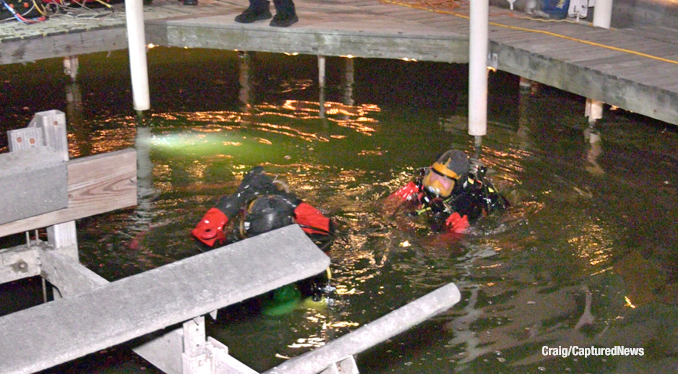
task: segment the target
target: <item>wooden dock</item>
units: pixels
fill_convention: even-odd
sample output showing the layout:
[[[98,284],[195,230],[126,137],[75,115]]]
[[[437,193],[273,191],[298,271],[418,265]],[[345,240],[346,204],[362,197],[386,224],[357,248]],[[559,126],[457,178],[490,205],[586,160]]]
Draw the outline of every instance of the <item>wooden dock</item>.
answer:
[[[145,9],[147,42],[165,46],[307,54],[327,56],[346,56],[460,63],[468,63],[468,2],[444,3],[435,9],[413,0],[333,0],[306,0],[295,2],[300,21],[288,29],[269,27],[267,21],[239,25],[232,19],[248,5],[246,1],[201,0],[197,7],[184,6],[177,0],[156,0]],[[489,64],[497,69],[678,126],[678,31],[658,26],[616,30],[594,28],[587,22],[547,22],[528,18],[525,13],[490,6],[490,47]],[[114,13],[94,18],[59,15],[44,23],[29,25],[3,23],[0,29],[0,63],[7,64],[126,48],[126,35],[124,27],[124,8],[116,4]]]

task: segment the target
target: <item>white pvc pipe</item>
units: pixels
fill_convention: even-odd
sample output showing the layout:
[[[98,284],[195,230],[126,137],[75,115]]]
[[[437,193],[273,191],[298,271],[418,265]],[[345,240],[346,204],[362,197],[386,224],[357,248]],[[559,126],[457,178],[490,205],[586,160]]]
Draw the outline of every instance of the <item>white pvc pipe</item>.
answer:
[[[150,109],[150,99],[148,79],[148,74],[146,50],[144,21],[143,10],[143,0],[125,0],[125,6],[130,64],[131,78],[132,82],[133,104],[135,110],[141,111]]]
[[[330,372],[324,370],[334,363],[340,362],[348,357],[362,352],[450,308],[459,302],[461,297],[460,292],[456,285],[450,283],[435,290],[389,313],[384,316],[332,341],[317,349],[290,359],[262,374],[306,374]]]
[[[611,20],[613,4],[613,0],[596,0],[594,8],[593,21],[593,26],[598,27],[609,29],[611,24]]]
[[[488,37],[489,0],[471,0],[470,5],[470,24],[469,47],[469,127],[468,134],[474,136],[484,136],[487,132],[487,73]]]

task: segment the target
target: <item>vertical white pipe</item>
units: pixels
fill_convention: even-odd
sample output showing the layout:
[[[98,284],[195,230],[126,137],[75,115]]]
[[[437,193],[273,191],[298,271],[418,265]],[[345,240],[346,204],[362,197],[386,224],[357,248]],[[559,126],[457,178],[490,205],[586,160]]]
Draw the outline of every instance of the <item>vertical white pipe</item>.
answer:
[[[469,127],[468,134],[474,136],[484,136],[487,132],[487,72],[489,0],[471,0],[470,7],[469,63]]]
[[[135,110],[141,111],[150,109],[150,99],[148,79],[148,74],[146,50],[144,21],[143,10],[143,0],[125,0],[125,6],[130,64],[131,78],[132,82],[133,104]]]
[[[611,24],[611,20],[613,4],[613,0],[596,0],[594,8],[593,21],[593,26],[598,27],[609,29]]]

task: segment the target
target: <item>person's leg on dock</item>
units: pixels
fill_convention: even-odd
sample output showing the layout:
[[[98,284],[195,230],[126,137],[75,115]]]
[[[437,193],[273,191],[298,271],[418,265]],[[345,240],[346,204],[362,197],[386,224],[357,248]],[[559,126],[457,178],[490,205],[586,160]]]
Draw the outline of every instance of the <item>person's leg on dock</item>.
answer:
[[[272,17],[272,15],[269,9],[269,0],[250,0],[250,4],[248,8],[240,15],[236,16],[235,21],[241,23],[250,23],[255,21],[268,19]]]
[[[276,10],[276,14],[270,22],[270,26],[279,27],[287,27],[299,21],[297,17],[294,4],[292,0],[273,0]]]

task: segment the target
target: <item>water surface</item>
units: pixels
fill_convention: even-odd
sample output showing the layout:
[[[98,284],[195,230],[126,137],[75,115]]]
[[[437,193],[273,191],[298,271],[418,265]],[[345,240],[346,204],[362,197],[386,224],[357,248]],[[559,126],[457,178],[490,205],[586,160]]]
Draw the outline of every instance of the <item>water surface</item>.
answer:
[[[451,281],[462,290],[462,301],[452,309],[357,357],[362,373],[476,373],[499,372],[646,373],[678,371],[677,295],[678,135],[674,127],[622,111],[609,110],[592,131],[583,115],[584,99],[545,86],[533,93],[520,93],[517,78],[503,73],[490,73],[489,129],[483,142],[482,159],[490,169],[490,178],[513,204],[506,213],[484,219],[460,240],[449,240],[429,232],[423,223],[385,215],[383,199],[450,146],[473,152],[473,139],[466,133],[466,66],[381,60],[327,59],[328,86],[322,93],[318,87],[315,57],[259,54],[248,59],[233,52],[155,48],[148,53],[153,108],[140,119],[132,111],[126,55],[121,52],[81,57],[78,83],[62,75],[60,60],[2,67],[1,151],[7,151],[4,130],[24,127],[36,111],[58,109],[67,113],[72,158],[135,146],[139,156],[139,206],[78,221],[81,262],[110,282],[200,253],[190,231],[219,196],[233,192],[246,170],[259,164],[286,181],[299,196],[336,219],[340,232],[331,252],[334,292],[330,308],[310,308],[303,305],[282,316],[250,315],[245,308],[230,308],[208,326],[208,334],[228,345],[231,354],[259,372],[357,328]],[[116,347],[48,371],[55,373],[122,373],[158,371],[124,347]],[[644,357],[544,357],[543,347],[580,346],[644,348]],[[14,302],[0,304],[3,314],[40,301],[39,280],[30,280],[4,286],[0,297]],[[2,239],[2,246],[16,245],[24,238],[20,235]]]

